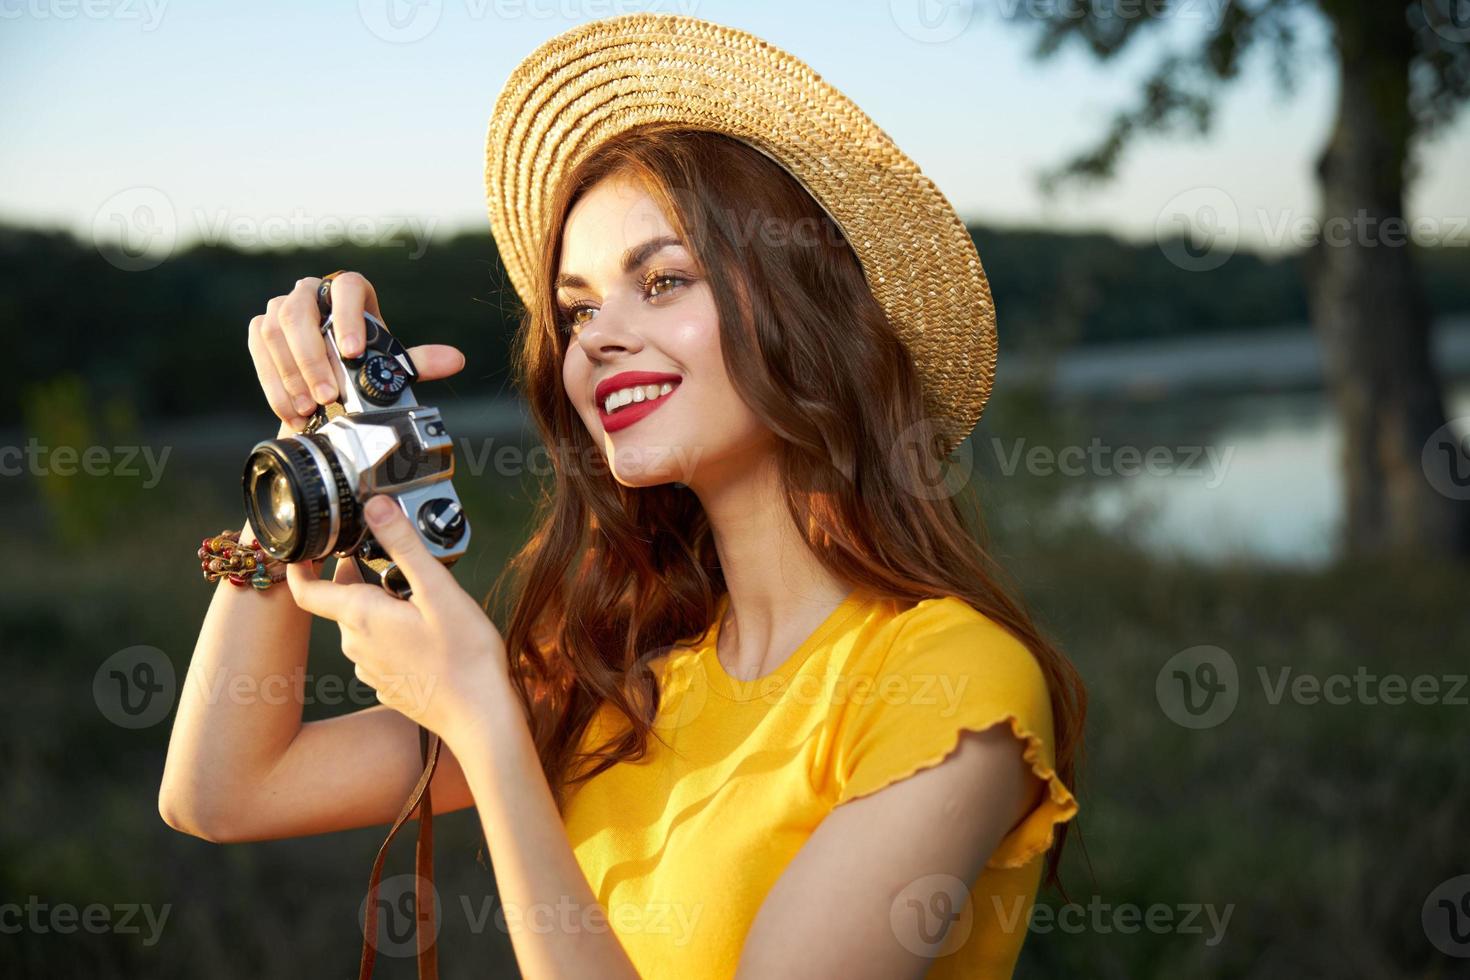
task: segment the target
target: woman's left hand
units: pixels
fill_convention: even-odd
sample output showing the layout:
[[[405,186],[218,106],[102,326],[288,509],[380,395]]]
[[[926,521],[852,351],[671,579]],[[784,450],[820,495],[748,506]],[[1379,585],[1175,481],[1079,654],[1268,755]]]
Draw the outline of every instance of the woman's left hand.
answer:
[[[379,494],[365,504],[369,530],[406,577],[413,592],[408,600],[394,598],[379,585],[367,585],[358,574],[341,575],[342,565],[352,560],[341,558],[335,582],[318,579],[305,561],[287,565],[287,582],[298,607],[340,624],[343,653],[354,662],[356,677],[376,690],[378,699],[449,742],[464,727],[483,719],[507,684],[507,657],[504,639],[476,600],[463,590],[446,566],[433,557],[394,499]]]

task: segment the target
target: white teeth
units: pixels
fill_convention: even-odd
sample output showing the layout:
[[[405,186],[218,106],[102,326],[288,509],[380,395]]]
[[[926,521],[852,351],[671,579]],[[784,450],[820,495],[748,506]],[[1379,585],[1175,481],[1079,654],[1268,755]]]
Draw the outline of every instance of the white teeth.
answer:
[[[654,399],[670,393],[675,385],[669,382],[665,382],[660,385],[656,384],[637,386],[620,390],[610,395],[605,399],[604,406],[605,411],[610,414],[618,408],[631,403]]]

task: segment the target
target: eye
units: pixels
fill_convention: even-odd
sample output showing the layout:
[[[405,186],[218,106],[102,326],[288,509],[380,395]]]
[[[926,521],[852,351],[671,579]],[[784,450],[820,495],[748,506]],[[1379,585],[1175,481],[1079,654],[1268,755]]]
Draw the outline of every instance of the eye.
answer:
[[[654,270],[641,277],[638,284],[647,299],[658,299],[688,284],[690,280],[686,277],[674,273]],[[557,318],[558,326],[563,332],[575,333],[575,328],[585,324],[598,309],[589,303],[577,303],[567,307],[560,309]],[[583,317],[583,312],[590,315]]]
[[[687,283],[687,279],[674,273],[655,270],[650,272],[643,277],[640,283],[646,295],[652,292],[651,298],[657,298]],[[663,289],[654,291],[656,287],[668,283],[675,284]]]
[[[573,331],[577,327],[588,321],[580,316],[583,312],[595,313],[596,308],[587,303],[579,303],[563,309],[558,313],[558,325],[565,332]]]

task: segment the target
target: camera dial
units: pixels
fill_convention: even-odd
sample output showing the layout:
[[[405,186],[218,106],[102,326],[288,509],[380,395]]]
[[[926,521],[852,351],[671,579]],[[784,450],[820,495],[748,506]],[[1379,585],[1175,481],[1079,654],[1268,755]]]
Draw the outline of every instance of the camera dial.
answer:
[[[419,528],[424,535],[443,547],[451,547],[462,537],[466,527],[466,520],[464,512],[458,500],[445,497],[438,497],[429,500],[420,507],[418,514]]]
[[[409,374],[397,360],[384,354],[374,352],[367,355],[357,373],[358,390],[366,400],[378,405],[388,405],[396,401],[408,385]]]

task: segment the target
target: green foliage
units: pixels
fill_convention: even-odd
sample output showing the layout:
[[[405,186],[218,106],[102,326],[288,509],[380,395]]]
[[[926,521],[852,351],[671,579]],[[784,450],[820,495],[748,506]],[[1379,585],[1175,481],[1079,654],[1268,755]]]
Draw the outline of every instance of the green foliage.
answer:
[[[995,482],[981,469],[986,512],[999,556],[1048,630],[1080,667],[1090,694],[1087,752],[1077,789],[1083,808],[1062,874],[1067,896],[1043,893],[1046,906],[1074,903],[1085,912],[1081,931],[1033,924],[1016,976],[1128,978],[1308,976],[1399,978],[1455,975],[1418,926],[1421,903],[1435,884],[1470,867],[1462,816],[1470,809],[1470,772],[1463,764],[1463,706],[1271,703],[1255,676],[1289,666],[1300,673],[1462,674],[1470,624],[1462,609],[1470,572],[1450,566],[1343,566],[1307,571],[1158,560],[1116,533],[1094,530],[1042,482],[1022,475]],[[210,596],[192,556],[200,536],[239,510],[236,455],[205,444],[170,466],[156,504],[111,527],[103,560],[77,562],[58,555],[51,526],[33,518],[43,504],[26,482],[0,482],[0,503],[17,529],[6,559],[26,573],[0,595],[0,665],[17,697],[0,722],[0,792],[9,803],[0,828],[0,892],[57,903],[168,903],[173,910],[157,945],[143,946],[140,935],[23,932],[0,943],[0,974],[170,978],[346,975],[354,968],[362,936],[355,917],[383,827],[297,840],[216,846],[171,831],[157,815],[156,799],[172,715],[145,729],[123,730],[109,723],[89,697],[94,672],[115,650],[144,643],[166,652],[181,682]],[[494,885],[472,809],[435,821],[445,971],[515,977],[509,938],[491,923],[475,932],[463,909],[493,909]],[[1199,643],[1221,646],[1236,659],[1245,686],[1233,716],[1216,728],[1192,732],[1170,722],[1156,702],[1155,677],[1170,655]],[[526,532],[534,479],[487,474],[459,484],[477,543],[454,573],[473,595],[483,595]],[[1210,932],[1118,930],[1116,909],[1233,904],[1222,942],[1206,946]],[[1013,391],[981,433],[1065,438],[1073,421],[1048,418],[1040,402]],[[316,623],[308,675],[353,680],[331,623]],[[412,868],[412,839],[402,838],[389,858],[388,877]],[[308,721],[368,705],[308,703]],[[74,388],[60,384],[50,403],[82,404]],[[1088,905],[1103,906],[1100,929]]]
[[[459,346],[467,356],[467,370],[444,383],[450,397],[509,392],[509,353],[520,310],[488,232],[433,242],[416,261],[395,247],[246,252],[216,247],[195,246],[146,271],[125,272],[109,264],[96,250],[62,233],[0,228],[0,329],[31,376],[43,378],[74,371],[99,398],[121,396],[145,419],[220,412],[265,412],[246,347],[247,324],[272,297],[289,291],[297,279],[346,267],[361,271],[376,285],[388,324],[409,345],[439,341]],[[1298,260],[1237,253],[1202,286],[1201,274],[1178,269],[1154,244],[1131,244],[1100,234],[1075,235],[979,227],[971,229],[992,285],[1003,349],[1035,351],[1075,343],[1084,344],[1306,323],[1307,311]],[[1466,276],[1466,248],[1423,250],[1428,289],[1436,314],[1470,310],[1470,276]],[[0,418],[14,416],[20,407],[18,389],[0,386]]]
[[[23,386],[21,393],[28,443],[23,448],[27,468],[47,509],[60,544],[76,551],[102,540],[109,526],[123,515],[137,513],[149,473],[136,463],[140,454],[137,420],[130,404],[121,397],[112,397],[98,411],[92,407],[83,380],[73,372]]]
[[[365,273],[378,289],[386,322],[408,345],[435,342],[454,344],[467,354],[465,374],[445,382],[452,393],[492,394],[507,388],[507,347],[515,327],[512,297],[488,234],[435,242],[418,261],[406,260],[399,248],[343,248],[258,252],[197,246],[145,271],[125,272],[108,263],[99,252],[63,233],[0,229],[0,328],[31,375],[45,377],[65,371],[76,371],[98,395],[120,395],[136,406],[143,419],[220,412],[262,412],[266,410],[246,346],[248,324],[271,297],[289,292],[297,279],[346,267]],[[13,390],[0,391],[0,417],[13,416],[19,407]]]
[[[1071,345],[1160,338],[1297,324],[1306,329],[1308,310],[1299,261],[1295,256],[1264,256],[1241,251],[1207,275],[1175,266],[1155,243],[1128,243],[1104,234],[1061,235],[1034,231],[1004,231],[981,227],[971,231],[991,284],[1002,348],[1045,352]],[[1470,309],[1470,286],[1463,277],[1465,249],[1459,249],[1459,280],[1442,270],[1450,284],[1436,295],[1446,303],[1443,311]]]
[[[1186,45],[1163,47],[1141,80],[1133,103],[1111,113],[1101,134],[1067,160],[1040,173],[1037,185],[1048,196],[1067,183],[1102,183],[1114,177],[1128,150],[1144,135],[1184,132],[1197,136],[1210,133],[1223,91],[1240,77],[1250,54],[1264,49],[1279,91],[1285,96],[1295,92],[1302,67],[1313,62],[1300,54],[1304,20],[1311,17],[1324,27],[1340,70],[1358,70],[1370,59],[1378,62],[1377,95],[1384,100],[1383,129],[1426,141],[1442,134],[1470,100],[1470,45],[1465,44],[1458,0],[1260,0],[1196,6],[1180,3],[1096,4],[1032,4],[1007,18],[1034,36],[1033,55],[1049,59],[1072,44],[1104,62],[1119,57],[1135,39],[1164,32],[1181,19],[1204,22]],[[1413,79],[1412,95],[1404,83]]]
[[[1311,572],[1159,561],[1129,547],[1082,533],[1068,533],[1068,554],[1031,555],[1027,584],[1044,621],[1056,627],[1089,684],[1088,757],[1082,779],[1082,842],[1073,839],[1062,877],[1069,896],[1046,894],[1041,901],[1057,909],[1069,902],[1088,911],[1082,931],[1034,927],[1016,976],[1121,978],[1348,977],[1400,978],[1459,975],[1453,961],[1430,946],[1420,924],[1421,907],[1434,886],[1470,867],[1470,848],[1459,828],[1470,809],[1470,776],[1456,757],[1463,742],[1464,704],[1335,703],[1269,696],[1284,668],[1294,677],[1371,674],[1464,678],[1462,650],[1470,637],[1462,600],[1470,575],[1455,565],[1342,565]],[[1154,699],[1155,676],[1173,653],[1204,643],[1224,648],[1239,666],[1240,700],[1231,717],[1215,728],[1189,731],[1170,722]],[[1187,905],[1234,907],[1220,942],[1206,943],[1213,931],[1201,912],[1202,932],[1117,928],[1118,909],[1171,906],[1177,927]]]

